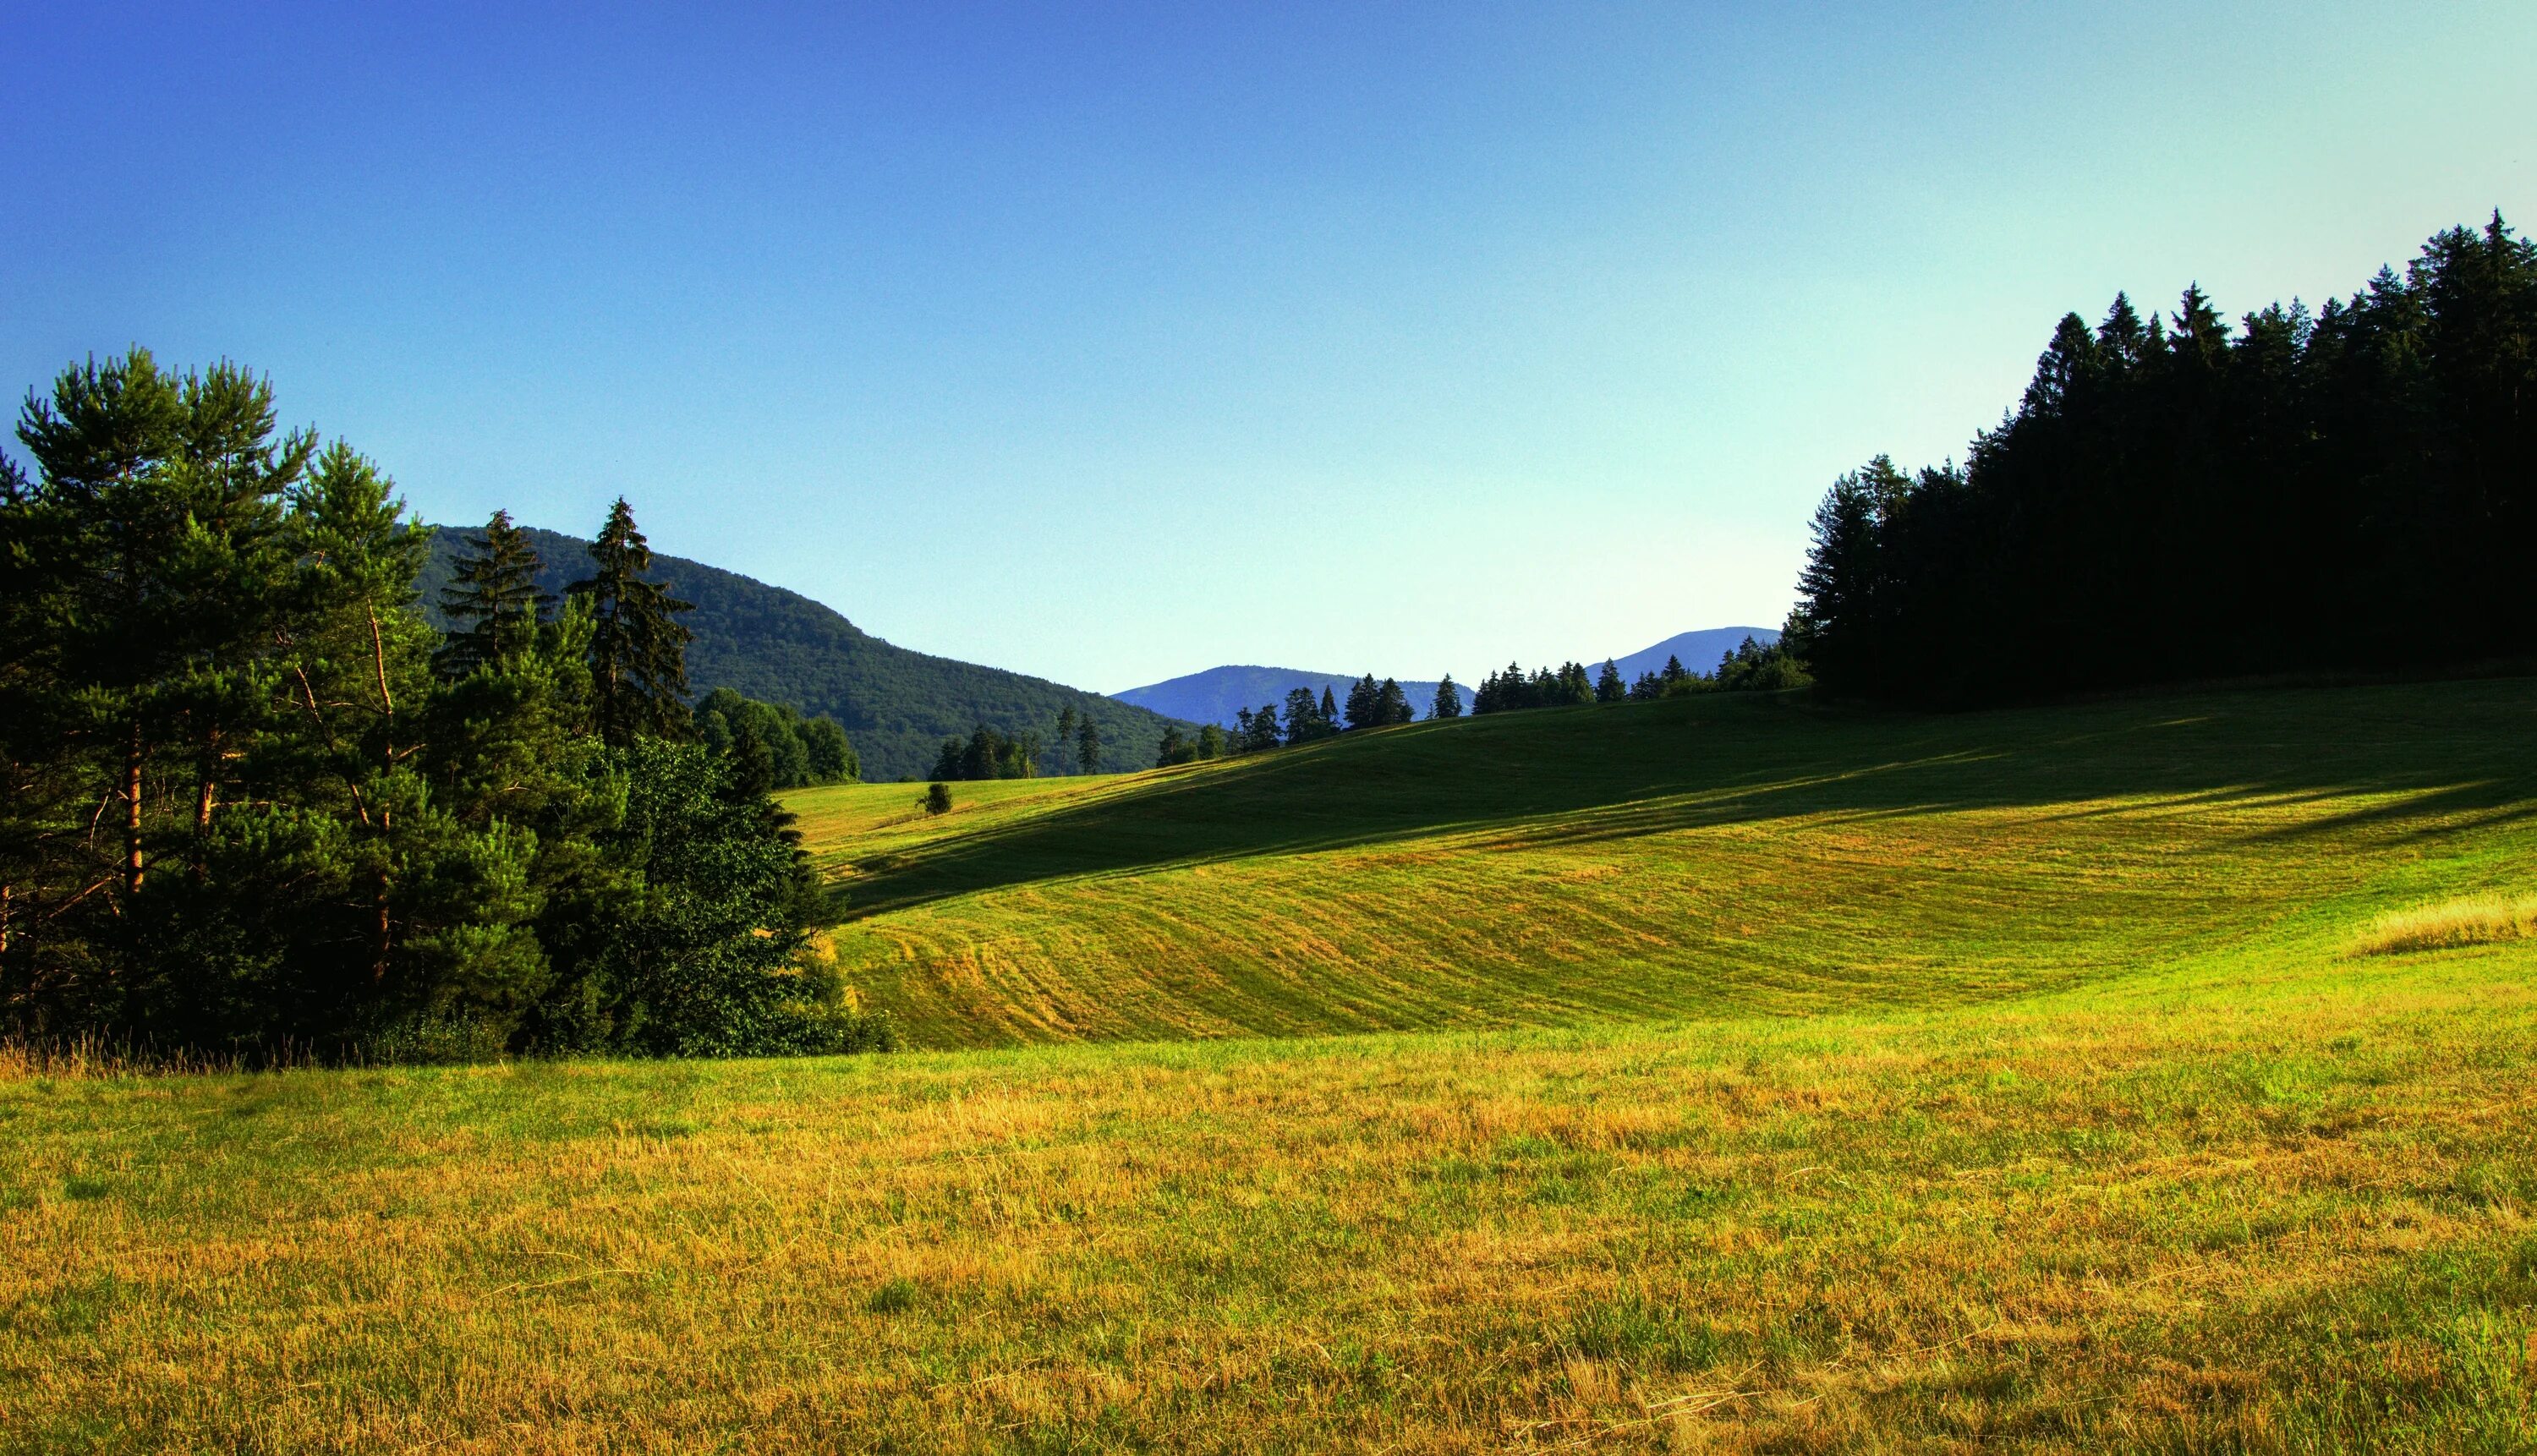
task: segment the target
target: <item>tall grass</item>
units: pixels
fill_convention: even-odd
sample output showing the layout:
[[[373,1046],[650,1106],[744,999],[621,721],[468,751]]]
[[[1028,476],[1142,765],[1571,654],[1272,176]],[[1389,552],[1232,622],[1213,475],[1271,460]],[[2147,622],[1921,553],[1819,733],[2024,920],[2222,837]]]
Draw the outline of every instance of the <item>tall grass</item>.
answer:
[[[2355,953],[2373,955],[2446,949],[2516,940],[2537,936],[2537,896],[2505,897],[2484,896],[2381,915],[2354,944]]]

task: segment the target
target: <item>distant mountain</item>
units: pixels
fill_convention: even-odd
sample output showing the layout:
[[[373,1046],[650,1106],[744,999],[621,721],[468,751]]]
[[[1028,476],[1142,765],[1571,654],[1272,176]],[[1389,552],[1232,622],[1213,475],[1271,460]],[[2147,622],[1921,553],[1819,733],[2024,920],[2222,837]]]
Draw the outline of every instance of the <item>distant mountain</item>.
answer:
[[[1232,727],[1238,710],[1282,704],[1290,689],[1301,685],[1318,693],[1328,687],[1342,704],[1350,687],[1362,674],[1326,673],[1257,665],[1226,665],[1110,695],[1120,702],[1137,705],[1175,719]],[[1437,681],[1403,681],[1401,685],[1418,717],[1425,718],[1434,698]],[[1457,684],[1467,710],[1472,696],[1468,685]]]
[[[909,651],[865,633],[835,610],[796,593],[683,558],[656,554],[654,575],[696,608],[682,619],[695,635],[688,654],[689,684],[698,694],[725,685],[748,696],[836,718],[849,731],[869,781],[888,781],[928,774],[943,737],[965,736],[981,723],[1008,733],[1031,729],[1049,737],[1061,707],[1091,718],[1100,728],[1104,770],[1141,769],[1154,764],[1166,718],[1146,709],[1026,675]],[[588,574],[589,556],[582,540],[533,528],[527,532],[542,559],[541,585],[559,597],[567,583]],[[458,549],[482,544],[481,529],[441,528],[419,587],[424,613],[438,623],[437,603]]]
[[[1661,671],[1668,658],[1678,656],[1685,669],[1702,673],[1715,670],[1723,655],[1734,651],[1747,636],[1766,647],[1778,641],[1781,632],[1767,627],[1733,626],[1686,632],[1615,661],[1625,681],[1634,680],[1644,671]],[[1599,669],[1599,662],[1587,665]]]
[[[1317,692],[1328,685],[1341,701],[1359,674],[1324,673],[1299,669],[1247,665],[1225,665],[1110,695],[1117,700],[1189,722],[1232,725],[1236,711],[1283,701],[1288,690],[1305,685]],[[1766,646],[1779,640],[1779,630],[1763,627],[1734,626],[1687,632],[1614,661],[1626,682],[1644,671],[1660,670],[1669,657],[1678,655],[1685,668],[1697,672],[1714,671],[1722,656],[1736,649],[1747,636]],[[1420,718],[1425,718],[1437,685],[1434,681],[1403,681],[1402,685]],[[1472,683],[1458,683],[1466,711],[1474,697]],[[1588,668],[1598,671],[1601,658],[1587,662]]]

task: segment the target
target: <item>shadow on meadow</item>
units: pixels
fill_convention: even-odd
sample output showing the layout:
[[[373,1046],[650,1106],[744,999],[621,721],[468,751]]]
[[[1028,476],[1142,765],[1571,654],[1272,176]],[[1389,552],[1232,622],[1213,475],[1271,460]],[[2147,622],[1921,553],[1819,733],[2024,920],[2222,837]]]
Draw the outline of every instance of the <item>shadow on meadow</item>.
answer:
[[[2066,806],[2070,817],[2346,802],[2350,807],[2260,832],[2296,837],[2369,827],[2430,837],[2537,815],[2537,678],[2364,688],[2253,690],[1944,716],[1822,705],[1798,696],[1724,696],[1517,714],[1352,735],[1249,759],[1163,774],[1115,793],[862,861],[838,914],[852,919],[995,887],[1283,854],[1354,850],[1442,834],[1468,836],[1474,849],[1517,849],[1615,842],[1701,828],[1815,815],[1839,823],[1935,812]]]

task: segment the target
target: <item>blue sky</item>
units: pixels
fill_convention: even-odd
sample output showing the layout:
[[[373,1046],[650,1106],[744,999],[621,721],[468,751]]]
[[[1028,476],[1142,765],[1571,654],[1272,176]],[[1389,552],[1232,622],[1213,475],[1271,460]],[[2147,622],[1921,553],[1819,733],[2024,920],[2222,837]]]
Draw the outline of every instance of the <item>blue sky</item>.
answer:
[[[1493,664],[1623,653],[1689,627],[1777,620],[1789,603],[1809,511],[1832,475],[1881,449],[1913,463],[1951,455],[2012,400],[2061,311],[2100,312],[2117,287],[2163,304],[2196,279],[2229,310],[2345,291],[2445,223],[2537,214],[2526,68],[2537,55],[2537,5],[1829,6],[1384,5],[964,7],[103,6],[21,3],[0,12],[0,379],[23,391],[73,358],[141,342],[178,364],[228,355],[273,375],[287,413],[371,452],[428,519],[473,523],[500,504],[528,523],[586,532],[623,491],[657,545],[802,590],[903,645],[1112,690],[1227,662],[1471,678]]]

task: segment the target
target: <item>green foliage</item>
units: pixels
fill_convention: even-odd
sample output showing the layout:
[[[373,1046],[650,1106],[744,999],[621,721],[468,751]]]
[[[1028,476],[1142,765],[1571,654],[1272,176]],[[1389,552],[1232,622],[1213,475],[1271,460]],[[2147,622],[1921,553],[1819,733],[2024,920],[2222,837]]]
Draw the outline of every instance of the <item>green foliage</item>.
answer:
[[[1779,691],[1809,686],[1812,680],[1790,644],[1790,634],[1787,634],[1766,648],[1747,636],[1736,650],[1724,655],[1716,671],[1703,685],[1724,691]],[[1686,677],[1685,682],[1700,681]]]
[[[462,677],[479,666],[526,648],[554,598],[537,585],[538,555],[504,510],[496,510],[484,530],[481,547],[455,561],[451,585],[442,591],[437,604],[452,629],[436,660],[446,676]]]
[[[1347,728],[1356,729],[1403,725],[1414,721],[1415,715],[1399,683],[1388,677],[1378,682],[1370,673],[1352,685],[1345,707]]]
[[[1431,718],[1439,720],[1450,720],[1463,716],[1464,708],[1459,687],[1448,672],[1438,683],[1430,711]]]
[[[728,688],[717,688],[696,702],[690,717],[693,734],[717,755],[738,754],[754,762],[773,791],[854,781],[860,777],[860,759],[841,726],[825,716],[808,719],[786,705],[750,700]]]
[[[2230,674],[2470,662],[2537,652],[2537,595],[2527,592],[2527,545],[2537,528],[2537,252],[2495,217],[2483,229],[2453,228],[2433,236],[2403,276],[2385,268],[2362,289],[2315,312],[2273,304],[2231,326],[2198,288],[2187,289],[2172,316],[2143,318],[2121,294],[2093,330],[2075,313],[2056,326],[2014,411],[1972,443],[1966,462],[1907,473],[1881,455],[1835,481],[1816,514],[1790,648],[1833,690],[1955,702]]]
[[[1628,693],[1615,662],[1607,658],[1596,679],[1594,690],[1594,700],[1599,703],[1612,703],[1624,700]]]
[[[749,698],[788,705],[810,718],[832,717],[853,739],[864,779],[879,782],[921,779],[934,763],[942,739],[985,725],[1008,736],[1042,732],[1064,712],[1097,722],[1108,768],[1151,763],[1166,717],[1103,696],[1017,673],[909,651],[869,635],[829,607],[789,591],[678,556],[655,552],[650,575],[670,596],[695,604],[677,623],[693,635],[685,654],[686,680],[697,691],[726,686]],[[595,570],[589,541],[525,526],[519,531],[541,557],[538,583],[556,596]],[[482,546],[481,529],[445,528],[438,532],[419,588],[426,619],[446,628],[435,605],[458,557]],[[1060,753],[1077,737],[1073,727],[1048,740]]]
[[[1555,668],[1536,668],[1529,675],[1513,662],[1501,672],[1491,672],[1476,692],[1472,710],[1476,714],[1590,704],[1596,701],[1594,688],[1584,665],[1572,662]]]
[[[594,575],[567,588],[570,594],[591,602],[594,625],[590,649],[594,721],[601,738],[613,746],[626,746],[638,735],[677,737],[687,730],[685,649],[692,636],[677,619],[694,606],[672,597],[664,586],[647,578],[653,563],[646,538],[636,528],[629,503],[619,496],[589,549]],[[803,782],[836,782],[834,777]]]
[[[931,784],[920,801],[927,814],[938,816],[950,812],[953,806],[952,792],[947,783],[938,781]]]
[[[517,1050],[722,1051],[868,1046],[882,1035],[846,1008],[834,968],[804,970],[805,922],[814,896],[772,791],[772,754],[675,749],[646,734],[677,672],[675,633],[640,617],[669,609],[639,575],[641,541],[622,503],[601,544],[618,576],[572,593],[553,617],[533,543],[498,513],[440,593],[455,633],[445,641],[415,609],[431,544],[372,464],[348,447],[276,432],[270,386],[228,365],[178,378],[141,352],[66,370],[19,422],[35,470],[0,470],[0,1031],[31,1038],[101,1037],[176,1050],[444,1059]],[[833,724],[795,734],[801,752],[830,767],[852,755]],[[618,711],[615,747],[599,720]]]
[[[930,778],[936,782],[1032,778],[1040,776],[1042,745],[1036,732],[1029,731],[1010,737],[983,725],[975,728],[967,739],[946,738],[940,748]],[[1098,753],[1097,728],[1094,732],[1093,753]]]
[[[1077,723],[1075,742],[1077,771],[1086,774],[1100,773],[1102,758],[1102,736],[1098,721],[1086,714]]]

